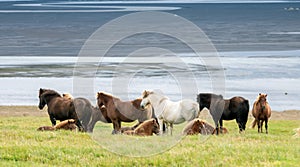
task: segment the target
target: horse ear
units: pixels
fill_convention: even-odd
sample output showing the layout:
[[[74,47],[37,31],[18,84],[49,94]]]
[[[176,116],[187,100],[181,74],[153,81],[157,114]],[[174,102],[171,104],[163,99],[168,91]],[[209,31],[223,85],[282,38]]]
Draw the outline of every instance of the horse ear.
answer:
[[[265,97],[267,97],[267,94],[265,94]]]
[[[39,94],[42,94],[44,90],[41,88],[40,87]]]
[[[145,89],[142,94],[142,96],[144,99],[147,95],[148,93]]]
[[[97,98],[100,96],[101,92],[97,92],[96,97]]]

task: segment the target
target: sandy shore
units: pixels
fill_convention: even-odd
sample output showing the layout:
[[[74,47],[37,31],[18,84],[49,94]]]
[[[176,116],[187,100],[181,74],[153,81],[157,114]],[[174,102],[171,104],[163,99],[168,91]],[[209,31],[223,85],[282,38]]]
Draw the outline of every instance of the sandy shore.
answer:
[[[47,108],[46,106],[43,110],[38,110],[40,109],[36,106],[0,106],[0,117],[20,117],[31,116],[44,117],[48,117]],[[272,111],[271,121],[272,120],[300,120],[300,110],[289,110],[280,112],[276,111]],[[208,111],[204,111],[206,110],[202,111],[200,115],[204,116],[208,114]],[[250,111],[249,114],[249,119],[252,119],[252,116]]]

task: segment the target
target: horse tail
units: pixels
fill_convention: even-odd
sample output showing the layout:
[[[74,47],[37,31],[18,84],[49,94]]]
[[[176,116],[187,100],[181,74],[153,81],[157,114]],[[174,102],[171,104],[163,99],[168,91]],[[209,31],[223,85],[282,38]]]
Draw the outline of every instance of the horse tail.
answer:
[[[248,100],[244,100],[244,103],[248,112],[249,112],[249,107],[250,109],[249,102]]]
[[[251,128],[254,128],[256,126],[257,122],[257,120],[255,118],[252,123]]]

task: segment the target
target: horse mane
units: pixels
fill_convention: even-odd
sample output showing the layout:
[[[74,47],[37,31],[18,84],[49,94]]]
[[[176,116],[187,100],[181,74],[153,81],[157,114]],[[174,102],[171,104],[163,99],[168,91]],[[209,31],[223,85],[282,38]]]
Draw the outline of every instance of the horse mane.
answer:
[[[104,92],[100,91],[99,93],[98,91],[96,97],[97,95],[97,99],[101,97],[99,96],[106,96],[104,97],[109,98],[115,100],[120,100],[120,98],[116,97],[111,94]]]
[[[197,121],[203,121],[199,118],[195,118],[195,119],[187,123],[184,128],[182,132],[183,135],[188,135],[195,134],[199,131],[195,132],[193,131],[194,129],[193,128],[195,123],[199,122]]]
[[[223,96],[221,95],[219,95],[211,93],[201,93],[197,95],[197,101],[200,101],[201,97],[204,98],[214,99],[218,98],[223,99]]]
[[[142,98],[144,98],[149,97],[147,96],[153,93],[153,91],[151,91],[143,90],[145,91],[142,93]]]
[[[147,120],[138,125],[135,129],[135,130],[141,128],[141,127],[145,127],[147,124],[147,126],[151,125],[153,121],[154,121],[156,120],[152,118],[152,119]]]
[[[75,120],[73,119],[70,119],[62,121],[60,123],[54,126],[55,131],[56,130],[59,129],[63,129],[67,130],[71,129],[72,130],[76,129]]]
[[[63,92],[62,97],[66,99],[73,100],[74,98],[71,94],[67,93],[64,93]]]
[[[62,97],[59,93],[53,90],[49,89],[40,89],[40,95],[43,96],[47,96],[45,95],[49,96],[53,96]]]
[[[138,109],[140,108],[140,104],[142,100],[143,99],[139,98],[137,99],[131,101],[131,102],[134,107]]]
[[[255,106],[259,103],[262,97],[264,96],[266,99],[265,103],[268,105],[269,104],[266,97],[267,97],[267,94],[261,93],[260,92],[256,99],[254,103]]]

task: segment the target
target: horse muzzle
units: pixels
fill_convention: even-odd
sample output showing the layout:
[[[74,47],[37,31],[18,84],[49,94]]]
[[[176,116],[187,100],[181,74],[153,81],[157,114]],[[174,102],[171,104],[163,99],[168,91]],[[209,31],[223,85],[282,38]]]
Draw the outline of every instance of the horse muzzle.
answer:
[[[145,105],[142,103],[141,102],[140,107],[141,109],[145,109]]]
[[[140,108],[143,109],[144,109],[148,106],[147,105],[151,104],[148,102],[146,103],[142,101],[140,104]]]
[[[41,111],[44,107],[44,105],[39,105],[38,107]]]

